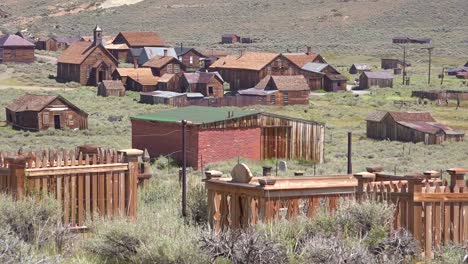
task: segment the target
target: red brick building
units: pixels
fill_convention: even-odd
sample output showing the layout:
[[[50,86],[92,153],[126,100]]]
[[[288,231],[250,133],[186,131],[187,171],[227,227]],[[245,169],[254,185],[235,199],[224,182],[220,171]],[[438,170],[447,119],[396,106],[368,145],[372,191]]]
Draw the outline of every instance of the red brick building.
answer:
[[[311,121],[297,119],[249,110],[244,110],[237,108],[218,108],[210,107],[191,106],[158,112],[154,114],[139,115],[131,118],[132,126],[132,147],[142,149],[146,148],[153,159],[163,155],[173,159],[180,164],[182,160],[182,133],[181,120],[188,120],[186,139],[187,143],[187,165],[194,168],[200,168],[206,164],[238,158],[244,158],[257,161],[263,159],[279,158],[292,159],[314,160],[318,162],[323,162],[324,124]]]

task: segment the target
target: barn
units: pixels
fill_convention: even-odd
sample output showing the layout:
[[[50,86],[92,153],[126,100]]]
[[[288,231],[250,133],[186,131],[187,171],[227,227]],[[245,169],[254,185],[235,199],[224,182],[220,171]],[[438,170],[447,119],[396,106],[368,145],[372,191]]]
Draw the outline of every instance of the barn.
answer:
[[[97,94],[99,96],[107,97],[112,96],[122,97],[120,96],[125,96],[125,88],[121,81],[119,80],[105,80],[100,83],[99,82]]]
[[[139,115],[131,118],[132,126],[132,148],[146,148],[152,158],[156,158],[160,156],[166,156],[172,158],[180,164],[182,160],[182,141],[181,120],[188,120],[186,139],[187,143],[187,165],[194,168],[202,168],[204,164],[228,160],[240,157],[258,161],[264,159],[294,159],[309,160],[321,163],[324,157],[323,152],[325,125],[321,123],[251,110],[244,110],[237,108],[223,108],[191,106],[162,111],[154,114]]]
[[[16,129],[35,131],[39,131],[46,130],[50,128],[60,129],[64,128],[75,129],[88,129],[88,114],[77,107],[60,95],[42,95],[26,94],[11,102],[6,108],[7,123],[11,125]]]
[[[393,76],[391,73],[387,72],[368,72],[366,71],[361,74],[359,78],[359,89],[367,89],[376,86],[383,88],[384,87],[393,87]]]
[[[416,142],[423,142],[426,144],[440,144],[445,141],[463,141],[464,136],[463,132],[456,131],[446,125],[438,123],[431,115],[429,112],[405,112],[383,111],[375,111],[368,116],[366,120],[367,124],[367,137],[372,139],[397,141],[418,143]]]
[[[181,82],[182,90],[185,92],[197,92],[202,94],[206,97],[217,97],[219,98],[224,96],[224,81],[218,72],[197,72],[193,73],[185,73],[182,75]]]
[[[0,37],[0,63],[13,62],[29,63],[34,62],[34,54],[35,44],[32,43],[16,35],[10,35],[8,34]]]
[[[349,70],[349,73],[352,74],[360,74],[365,71],[371,71],[371,66],[368,64],[359,63],[355,63],[353,64],[352,64]]]
[[[96,86],[104,80],[110,80],[113,72],[117,67],[118,63],[115,57],[106,50],[102,44],[102,30],[98,25],[94,30],[94,38],[93,42],[80,41],[72,43],[57,59],[57,78],[59,81],[68,82],[74,81],[83,85]]]

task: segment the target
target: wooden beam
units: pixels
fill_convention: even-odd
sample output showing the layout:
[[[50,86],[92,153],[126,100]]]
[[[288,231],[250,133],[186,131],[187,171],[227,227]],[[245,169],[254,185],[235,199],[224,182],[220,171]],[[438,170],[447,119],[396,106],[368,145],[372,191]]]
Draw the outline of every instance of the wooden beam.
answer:
[[[10,174],[10,169],[8,168],[0,168],[0,176],[9,176]]]
[[[453,203],[460,202],[468,202],[468,193],[414,193],[414,201],[417,202],[449,202],[447,203],[455,202]]]
[[[123,171],[128,171],[128,163],[116,163],[114,164],[106,164],[94,165],[82,166],[60,167],[38,168],[30,169],[26,169],[26,177],[35,177],[50,176],[71,174],[75,174],[98,173],[106,172]]]

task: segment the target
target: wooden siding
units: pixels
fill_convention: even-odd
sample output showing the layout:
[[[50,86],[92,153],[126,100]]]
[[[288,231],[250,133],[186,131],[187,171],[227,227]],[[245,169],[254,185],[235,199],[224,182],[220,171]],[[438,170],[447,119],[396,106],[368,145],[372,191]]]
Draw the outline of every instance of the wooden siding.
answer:
[[[204,67],[204,63],[201,60],[200,54],[197,53],[192,50],[190,50],[190,51],[183,55],[178,58],[185,67],[186,67],[187,71],[195,71],[199,69]]]
[[[3,47],[5,48],[0,48],[0,63],[14,62],[29,63],[34,62],[34,47]]]
[[[359,88],[362,89],[367,89],[371,87],[376,86],[383,88],[384,87],[393,87],[393,79],[382,79],[368,78],[366,75],[362,74],[361,75],[359,79]]]

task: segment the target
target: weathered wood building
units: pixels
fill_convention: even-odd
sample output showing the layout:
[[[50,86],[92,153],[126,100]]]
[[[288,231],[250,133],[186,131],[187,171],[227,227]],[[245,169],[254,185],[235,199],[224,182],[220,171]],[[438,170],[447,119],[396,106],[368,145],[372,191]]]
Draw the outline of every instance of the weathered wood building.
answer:
[[[223,34],[221,38],[221,43],[224,44],[231,44],[240,42],[241,38],[241,37],[235,34]]]
[[[468,91],[458,90],[421,90],[419,91],[412,91],[412,97],[418,97],[422,99],[427,99],[435,101],[436,100],[440,100],[442,101],[446,99],[453,100],[468,100]]]
[[[372,87],[375,86],[383,88],[384,87],[393,87],[393,76],[391,73],[387,72],[364,72],[360,75],[359,80],[359,88],[362,89],[367,89]]]
[[[359,63],[355,63],[353,64],[352,64],[349,70],[349,73],[352,74],[360,74],[365,71],[371,71],[371,66],[368,64]]]
[[[160,91],[156,90],[158,91],[140,93],[140,103],[151,104],[160,104],[169,105],[175,107],[185,106],[187,103],[187,94],[168,91]]]
[[[336,69],[327,63],[323,63],[309,62],[302,67],[302,73],[307,80],[311,90],[325,89],[324,90],[329,92],[346,91],[346,86],[347,78],[339,73]]]
[[[185,67],[186,71],[193,72],[205,67],[204,62],[204,56],[200,52],[193,48],[191,48],[180,46],[181,47],[176,47],[175,50],[177,57],[182,63]]]
[[[7,34],[0,37],[0,63],[13,62],[29,63],[34,62],[34,53],[35,45],[32,43],[16,35],[11,35]]]
[[[75,129],[88,129],[87,113],[83,111],[59,95],[43,95],[25,94],[15,100],[6,107],[6,111],[7,123],[16,129],[36,131],[46,130],[50,128],[60,129],[64,128]]]
[[[69,82],[73,81],[85,85],[96,86],[104,80],[110,80],[113,72],[118,67],[118,62],[116,58],[103,47],[102,42],[102,30],[97,25],[94,31],[94,41],[92,42],[79,41],[74,43],[59,56],[57,62],[57,80],[65,82]]]
[[[323,161],[323,150],[325,126],[321,123],[265,113],[235,108],[220,108],[191,106],[163,111],[153,114],[139,115],[131,118],[132,126],[132,146],[146,148],[152,157],[168,156],[180,163],[182,159],[181,125],[180,120],[186,120],[190,121],[187,127],[187,146],[191,154],[187,155],[187,163],[189,167],[202,168],[205,164],[233,159],[239,157],[253,160],[270,159],[276,158],[281,159],[298,159],[315,161],[319,163]]]
[[[410,63],[406,61],[405,63],[401,60],[400,59],[382,58],[381,61],[381,68],[385,70],[389,69],[402,68],[404,64],[406,68],[412,65]]]
[[[45,50],[54,51],[63,50],[67,49],[70,45],[76,42],[81,41],[81,37],[51,37],[49,38],[40,38],[36,43],[36,49],[41,50]]]
[[[151,69],[154,76],[162,76],[165,74],[177,74],[185,71],[185,66],[176,58],[168,56],[154,56],[154,57],[146,62],[142,67]]]
[[[110,96],[116,96],[118,97],[125,96],[125,88],[121,81],[119,80],[105,80],[100,83],[99,82],[97,94],[99,96],[107,97]]]
[[[194,73],[184,73],[181,80],[182,92],[197,92],[202,94],[206,97],[224,97],[224,81],[220,75],[216,72],[196,72]]]
[[[465,133],[456,131],[445,125],[436,122],[429,112],[403,112],[381,111],[377,111],[370,114],[366,119],[367,125],[367,137],[380,140],[387,140],[418,143],[416,142],[423,142],[426,144],[440,144],[445,141],[463,141]]]
[[[108,45],[107,48],[109,48],[114,56],[120,61],[124,61],[126,62],[133,63],[133,59],[129,50],[133,48],[156,47],[164,47],[167,45],[165,43],[156,32],[121,32],[112,40],[112,45]]]

